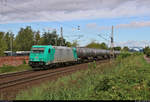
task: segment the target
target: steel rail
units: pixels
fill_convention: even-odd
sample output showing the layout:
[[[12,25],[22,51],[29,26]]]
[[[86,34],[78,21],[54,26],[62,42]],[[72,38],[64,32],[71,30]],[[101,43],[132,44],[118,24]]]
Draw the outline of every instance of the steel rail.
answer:
[[[16,76],[27,73],[32,73],[34,71],[30,70],[27,70],[23,71],[10,73],[0,74],[0,79],[3,78],[14,76]]]
[[[0,83],[0,89],[6,88],[20,84],[32,81],[44,78],[52,76],[59,74],[61,74],[73,71],[78,70],[81,68],[70,69],[66,67],[66,68],[61,70],[49,72],[36,75],[22,78],[17,79],[2,83]],[[102,62],[100,63],[104,62],[108,60],[101,60],[100,62]]]
[[[32,81],[44,78],[57,75],[60,74],[61,74],[74,71],[76,70],[80,70],[80,68],[74,68],[76,69],[72,68],[74,69],[65,68],[65,69],[57,71],[49,72],[38,75],[31,76],[27,77],[14,80],[8,81],[9,82],[0,83],[0,89],[6,88],[20,84]],[[108,60],[104,60],[102,62],[106,61]]]
[[[74,69],[70,69],[72,70],[67,69],[63,70],[59,71],[61,70],[58,71],[50,72],[38,75],[27,77],[14,80],[3,83],[0,84],[0,89],[6,88],[20,84],[32,81],[37,80],[48,77],[56,75],[65,73],[74,71],[80,69],[78,68]]]

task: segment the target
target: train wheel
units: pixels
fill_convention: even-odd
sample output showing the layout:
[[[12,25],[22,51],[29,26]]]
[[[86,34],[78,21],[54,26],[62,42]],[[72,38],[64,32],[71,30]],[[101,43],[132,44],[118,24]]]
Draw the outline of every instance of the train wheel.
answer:
[[[47,68],[48,70],[50,66],[46,65],[41,69],[47,70]]]

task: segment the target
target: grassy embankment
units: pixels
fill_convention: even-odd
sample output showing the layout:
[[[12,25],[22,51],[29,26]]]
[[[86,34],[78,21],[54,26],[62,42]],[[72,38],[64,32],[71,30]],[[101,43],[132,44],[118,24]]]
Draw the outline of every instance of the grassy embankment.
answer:
[[[4,65],[1,67],[0,68],[0,72],[2,75],[2,73],[15,72],[26,70],[31,70],[31,67],[23,61],[23,64],[18,66],[16,66]]]
[[[16,99],[19,100],[77,100],[98,100],[146,100],[150,100],[150,64],[149,64],[144,60],[143,55],[132,55],[130,56],[125,58],[121,57],[118,57],[114,62],[97,65],[94,63],[89,64],[89,68],[87,71],[83,71],[77,72],[69,76],[63,77],[59,79],[56,81],[52,81],[48,83],[42,85],[38,87],[32,89],[28,91],[24,91],[17,95]]]

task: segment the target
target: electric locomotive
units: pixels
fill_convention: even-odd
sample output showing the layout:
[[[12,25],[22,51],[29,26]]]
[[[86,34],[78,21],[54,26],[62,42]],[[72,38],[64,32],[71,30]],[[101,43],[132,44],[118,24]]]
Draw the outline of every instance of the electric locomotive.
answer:
[[[43,45],[42,45],[34,45],[36,46],[32,46],[32,47],[29,58],[29,65],[33,68],[41,67],[45,68],[47,66],[51,66],[57,64],[63,63],[66,62],[70,62],[77,61],[77,57],[76,48],[72,48],[60,46]]]
[[[108,57],[106,58],[110,57],[110,50],[105,50],[90,48],[79,48],[60,46],[43,45],[36,45],[32,46],[29,57],[29,64],[33,69],[40,68],[46,68],[46,69],[51,66],[58,64],[69,63],[82,61],[86,59],[87,60],[94,59],[98,59],[100,57]],[[120,53],[119,51],[115,51],[115,56],[119,54]]]

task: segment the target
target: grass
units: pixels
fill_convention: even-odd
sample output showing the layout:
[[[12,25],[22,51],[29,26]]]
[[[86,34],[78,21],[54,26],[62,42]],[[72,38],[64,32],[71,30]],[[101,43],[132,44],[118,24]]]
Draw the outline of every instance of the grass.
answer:
[[[0,73],[3,73],[14,72],[26,70],[30,70],[32,68],[27,64],[21,64],[23,65],[15,66],[3,65],[3,67],[0,67]]]
[[[127,56],[122,59],[122,57],[118,57],[116,61],[105,63],[98,65],[97,66],[95,62],[89,64],[89,69],[85,71],[79,71],[69,76],[67,76],[60,78],[56,81],[52,81],[41,85],[38,87],[33,88],[30,90],[20,92],[16,97],[16,100],[150,100],[150,64],[149,64],[144,60],[143,55],[138,54],[140,55],[133,55]]]

